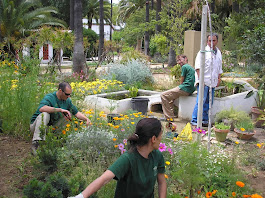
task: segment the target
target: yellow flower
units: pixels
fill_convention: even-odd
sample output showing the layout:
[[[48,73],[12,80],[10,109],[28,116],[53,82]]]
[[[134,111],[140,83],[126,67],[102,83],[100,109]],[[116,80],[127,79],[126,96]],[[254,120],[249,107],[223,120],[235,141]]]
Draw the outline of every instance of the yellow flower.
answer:
[[[68,124],[65,126],[69,128],[69,127],[72,125]]]
[[[75,124],[78,124],[78,121],[74,121]]]
[[[213,190],[212,195],[215,195],[217,191],[218,190]]]
[[[65,130],[64,130],[62,130],[62,134],[64,134],[65,136],[66,132]]]
[[[168,161],[165,162],[166,165],[170,165],[170,162]]]
[[[240,128],[241,131],[245,131],[245,129],[244,128]]]
[[[165,178],[168,179],[168,175],[164,174]]]
[[[238,181],[236,183],[237,186],[241,187],[241,188],[245,186],[245,184],[243,183],[244,182]]]
[[[113,138],[114,143],[117,139],[115,138]]]
[[[115,125],[114,128],[117,129],[119,128],[119,125]]]
[[[148,113],[152,114],[154,112],[151,111]]]
[[[264,143],[260,143],[262,144],[258,143],[257,145],[260,149],[262,147]]]
[[[79,130],[77,129],[79,128],[74,128],[75,131]]]
[[[235,144],[239,144],[240,143],[236,141]]]
[[[67,131],[69,131],[69,128],[64,129]]]
[[[136,124],[134,123],[136,122],[131,122],[132,125]]]

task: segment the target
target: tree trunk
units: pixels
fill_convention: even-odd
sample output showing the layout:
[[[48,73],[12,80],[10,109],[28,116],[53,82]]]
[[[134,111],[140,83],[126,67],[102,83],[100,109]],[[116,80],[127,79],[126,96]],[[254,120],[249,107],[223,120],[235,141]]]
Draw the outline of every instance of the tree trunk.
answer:
[[[212,3],[210,3],[211,13],[214,13],[215,11],[215,0],[212,0]]]
[[[112,24],[113,10],[113,5],[112,4],[113,4],[112,0],[111,0],[111,19],[110,32],[110,41],[112,41],[112,26],[113,22]]]
[[[99,37],[99,47],[98,58],[99,62],[103,61],[104,57],[103,58],[104,42],[104,15],[103,0],[98,1],[100,2],[100,11],[99,9],[100,14],[99,12],[100,17],[100,21],[99,34],[100,34]]]
[[[161,17],[160,19],[161,5],[161,0],[157,0],[156,15],[156,20],[157,22],[160,21]],[[161,25],[158,25],[157,23],[156,28],[156,32],[157,34],[161,32]]]
[[[74,30],[74,0],[70,0],[70,30]]]
[[[137,39],[137,41],[136,50],[140,52],[142,51],[142,39]]]
[[[170,47],[168,61],[168,66],[173,66],[177,64],[176,59],[176,53],[174,49],[172,48],[174,47]]]
[[[150,52],[149,47],[149,42],[150,40],[149,35],[149,31],[147,31],[149,30],[145,31],[145,44],[144,42],[145,46],[145,55],[149,56],[149,50]],[[149,0],[146,0],[146,24],[149,23]]]
[[[75,39],[73,57],[73,72],[76,72],[81,73],[82,69],[85,74],[86,74],[86,65],[84,53],[83,36],[82,14],[82,0],[75,0],[74,3],[74,31]]]
[[[239,3],[237,1],[233,1],[232,6],[232,12],[239,13]]]

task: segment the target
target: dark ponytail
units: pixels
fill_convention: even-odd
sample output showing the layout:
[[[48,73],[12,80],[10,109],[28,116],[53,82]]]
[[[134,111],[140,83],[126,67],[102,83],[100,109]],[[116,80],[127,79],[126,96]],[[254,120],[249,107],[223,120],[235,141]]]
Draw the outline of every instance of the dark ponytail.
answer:
[[[135,151],[137,145],[138,146],[142,146],[148,143],[149,139],[153,137],[154,136],[158,137],[161,131],[161,127],[162,129],[161,123],[158,119],[154,118],[143,118],[137,123],[135,133],[133,134],[128,138],[129,146],[128,145],[129,152],[131,152]]]

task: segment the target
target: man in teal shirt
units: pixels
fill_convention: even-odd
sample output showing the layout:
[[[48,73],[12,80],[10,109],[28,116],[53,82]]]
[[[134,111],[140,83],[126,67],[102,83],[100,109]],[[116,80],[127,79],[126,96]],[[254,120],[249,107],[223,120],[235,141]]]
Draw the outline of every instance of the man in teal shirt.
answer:
[[[195,90],[194,84],[195,80],[195,69],[188,64],[188,59],[186,55],[179,55],[177,58],[177,62],[181,67],[181,74],[180,85],[177,87],[164,92],[161,95],[162,107],[165,118],[167,120],[173,121],[174,117],[174,110],[173,112],[174,104],[174,100],[179,98],[181,96],[187,96],[192,94]]]
[[[53,125],[57,125],[64,120],[71,120],[71,116],[72,114],[79,119],[84,120],[88,126],[90,123],[90,121],[87,117],[77,110],[77,109],[72,103],[70,98],[72,91],[70,84],[66,82],[63,82],[59,84],[58,90],[52,93],[48,94],[42,99],[38,108],[31,118],[30,129],[33,133],[32,146],[32,151],[34,155],[38,146],[38,141],[45,139],[45,137],[41,137],[41,133],[40,128],[41,125],[48,126]]]

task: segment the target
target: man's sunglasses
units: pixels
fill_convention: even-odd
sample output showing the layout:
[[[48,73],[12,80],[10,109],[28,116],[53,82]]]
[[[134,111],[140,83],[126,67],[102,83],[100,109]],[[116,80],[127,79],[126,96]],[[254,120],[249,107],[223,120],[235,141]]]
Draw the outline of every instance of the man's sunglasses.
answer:
[[[70,96],[72,94],[66,93],[62,90],[63,92],[66,96]]]

